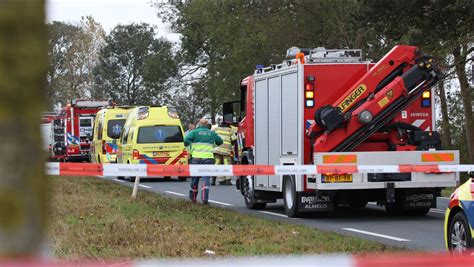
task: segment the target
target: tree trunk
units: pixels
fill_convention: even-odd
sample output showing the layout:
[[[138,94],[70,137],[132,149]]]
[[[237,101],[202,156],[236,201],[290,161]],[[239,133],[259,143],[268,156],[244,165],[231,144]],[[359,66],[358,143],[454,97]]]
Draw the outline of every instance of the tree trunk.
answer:
[[[445,148],[450,148],[452,144],[451,141],[450,122],[448,112],[447,102],[445,89],[444,86],[444,81],[442,80],[438,82],[438,83],[440,102],[442,118],[441,124],[442,136],[441,135],[442,146]]]
[[[213,107],[212,106],[210,110],[211,122],[213,125],[216,124],[216,109]]]
[[[0,2],[0,136],[1,143],[0,148],[0,212],[0,256],[22,256],[33,255],[37,253],[42,242],[46,219],[47,197],[47,181],[44,175],[44,161],[46,156],[42,149],[42,142],[40,134],[40,112],[46,110],[46,102],[45,77],[47,70],[47,35],[45,23],[44,0],[36,0],[20,1],[8,0]]]
[[[463,50],[461,44],[453,52],[456,73],[459,80],[461,97],[463,106],[465,122],[466,122],[466,144],[468,149],[469,159],[469,163],[474,163],[474,125],[472,109],[472,101],[471,90],[469,86],[466,74],[466,56],[462,54],[465,50],[465,46]]]

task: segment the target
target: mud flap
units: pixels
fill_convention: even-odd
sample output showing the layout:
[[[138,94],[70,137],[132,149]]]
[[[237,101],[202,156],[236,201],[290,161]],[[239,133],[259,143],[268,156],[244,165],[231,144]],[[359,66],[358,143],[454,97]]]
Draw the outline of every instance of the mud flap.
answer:
[[[408,193],[404,195],[403,200],[403,205],[405,210],[412,210],[430,208],[436,208],[436,197],[434,193],[423,192],[420,192],[416,193]]]
[[[334,211],[334,197],[328,194],[321,193],[317,194],[313,192],[297,192],[298,211],[303,212],[315,212]]]

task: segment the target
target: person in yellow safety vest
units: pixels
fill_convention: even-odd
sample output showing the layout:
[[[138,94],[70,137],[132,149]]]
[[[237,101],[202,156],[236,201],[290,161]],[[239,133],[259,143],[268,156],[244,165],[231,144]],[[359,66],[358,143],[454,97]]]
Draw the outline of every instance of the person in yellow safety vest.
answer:
[[[229,124],[222,122],[215,131],[219,137],[223,140],[223,144],[215,148],[214,149],[214,157],[216,165],[222,164],[227,165],[232,165],[232,157],[233,151],[232,142],[236,140],[236,138]],[[219,184],[224,185],[231,185],[231,176],[220,176],[218,179]],[[216,185],[216,177],[213,177],[212,180],[211,185]]]

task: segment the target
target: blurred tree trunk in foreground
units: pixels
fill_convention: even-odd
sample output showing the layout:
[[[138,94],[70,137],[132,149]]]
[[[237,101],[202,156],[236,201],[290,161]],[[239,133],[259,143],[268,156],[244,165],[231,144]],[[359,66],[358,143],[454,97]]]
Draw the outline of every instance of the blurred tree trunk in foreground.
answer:
[[[45,155],[42,150],[39,124],[40,120],[40,112],[46,110],[45,100],[45,77],[47,66],[47,36],[45,27],[44,0],[1,0],[0,5],[0,176],[0,256],[20,256],[33,255],[37,253],[41,244],[45,228],[47,201],[47,183],[43,172]]]

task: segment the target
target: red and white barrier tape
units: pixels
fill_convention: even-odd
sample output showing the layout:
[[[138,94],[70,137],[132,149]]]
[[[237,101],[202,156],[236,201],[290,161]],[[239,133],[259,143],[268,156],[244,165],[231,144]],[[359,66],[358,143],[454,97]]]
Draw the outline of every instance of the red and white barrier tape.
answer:
[[[139,261],[113,262],[95,262],[91,261],[77,262],[60,262],[40,260],[38,261],[31,260],[21,261],[0,261],[0,265],[5,266],[22,266],[27,267],[36,266],[41,267],[46,266],[50,267],[69,266],[83,266],[87,267],[118,266],[124,267],[141,266],[190,266],[194,265],[205,266],[238,266],[242,265],[253,266],[259,266],[263,265],[276,266],[302,266],[325,267],[329,266],[348,267],[377,267],[381,266],[386,267],[410,267],[414,266],[419,267],[425,266],[436,267],[466,267],[474,266],[474,257],[467,254],[463,255],[454,256],[447,253],[433,253],[417,254],[407,253],[405,254],[378,254],[361,256],[349,255],[316,255],[282,256],[250,257],[211,258],[189,259],[170,259]]]
[[[407,173],[412,172],[435,173],[464,172],[474,171],[474,165],[367,165],[158,165],[136,164],[105,164],[83,163],[46,163],[46,174],[51,175],[58,175],[65,176],[69,175],[94,176],[137,176],[144,177],[167,176],[233,176],[256,175],[292,175],[336,174],[365,173]]]

